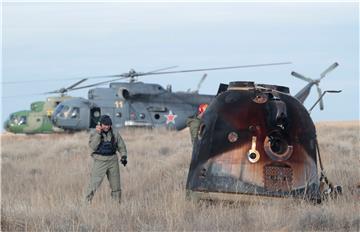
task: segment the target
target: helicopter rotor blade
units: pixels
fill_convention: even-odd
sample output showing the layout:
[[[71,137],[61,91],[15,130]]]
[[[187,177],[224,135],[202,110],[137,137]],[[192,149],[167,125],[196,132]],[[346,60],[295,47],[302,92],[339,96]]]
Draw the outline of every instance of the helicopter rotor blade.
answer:
[[[69,80],[78,80],[81,78],[65,78],[67,79],[62,78],[60,79],[36,79],[32,80],[16,81],[12,81],[0,82],[1,84],[6,85],[17,84],[21,83],[21,84],[25,83],[42,82],[48,82]]]
[[[92,84],[84,86],[76,87],[78,88],[74,88],[71,90],[77,90],[87,88],[93,87],[109,83],[115,81],[121,80],[124,79],[128,79],[126,78],[115,78],[117,79],[113,79],[105,81],[99,82]]]
[[[108,78],[119,77],[128,78],[140,76],[146,75],[159,72],[160,71],[166,70],[178,67],[179,66],[172,66],[168,67],[155,70],[148,72],[142,73],[144,72],[136,72],[135,70],[131,69],[129,72],[120,74],[110,75],[98,76],[88,77],[88,79],[104,78]]]
[[[64,93],[68,91],[64,88],[62,88],[60,89],[48,92],[40,93],[43,94],[49,94]]]
[[[88,79],[86,78],[84,78],[79,81],[66,88],[61,88],[57,90],[52,91],[43,93],[44,94],[52,94],[57,93],[64,94],[69,91],[73,90],[74,87],[82,83]]]
[[[130,82],[135,82],[137,80],[136,77],[144,75],[147,75],[149,73],[154,73],[165,70],[171,69],[179,66],[171,66],[169,67],[163,68],[144,73],[142,72],[137,72],[133,69],[129,69],[131,70],[127,73],[123,73],[122,76],[123,77],[128,77],[130,80]]]
[[[18,98],[24,97],[35,96],[44,95],[44,93],[34,93],[30,94],[18,95],[4,96],[0,97],[3,99]]]
[[[137,73],[131,73],[131,76],[129,76],[129,73],[118,74],[112,75],[105,75],[101,77],[105,78],[118,77],[132,77],[141,76],[152,75],[169,74],[178,73],[197,72],[208,71],[221,70],[230,69],[247,68],[256,67],[271,66],[280,65],[291,64],[291,62],[283,62],[279,63],[273,63],[259,64],[249,65],[233,66],[229,66],[212,68],[196,69],[183,70],[175,71],[161,72],[157,72]],[[95,77],[87,77],[90,78],[100,78],[101,76],[97,76]]]
[[[197,86],[197,88],[195,92],[199,92],[200,89],[202,84],[205,80],[207,76],[207,74],[205,73],[200,80]]]
[[[159,69],[144,73],[142,74],[154,73],[166,70],[176,68],[179,66],[172,66],[168,67]]]
[[[36,79],[32,80],[16,81],[12,81],[0,82],[0,84],[6,85],[19,84],[29,83],[38,82],[50,82],[74,80],[84,79],[83,78],[70,78],[52,79]],[[102,76],[98,75],[100,76],[92,76],[85,78],[88,79],[103,79],[107,77],[107,76],[101,75]],[[125,74],[115,75],[117,76],[111,75],[108,76],[109,77],[117,77],[119,76],[127,78],[129,77],[128,73],[123,73]]]
[[[48,92],[41,93],[37,93],[25,95],[8,96],[2,97],[5,98],[9,98],[18,97],[27,96],[42,95],[64,93],[68,91],[72,91],[82,89],[96,86],[108,83],[114,81],[123,79],[127,79],[125,78],[116,78],[111,80],[99,82],[100,83],[95,83],[90,85],[78,87],[76,88],[72,87],[71,89],[68,89],[69,87],[67,89],[63,88],[61,89]],[[77,85],[83,82],[84,81],[79,81]]]
[[[139,74],[139,76],[152,75],[166,74],[179,73],[196,72],[209,71],[220,70],[231,69],[246,68],[257,67],[268,66],[283,65],[287,64],[291,64],[291,62],[283,62],[279,63],[275,63],[259,64],[250,65],[232,66],[219,67],[211,68],[197,69],[181,70],[177,71],[161,72],[147,73]]]
[[[66,88],[68,90],[74,89],[73,88],[87,80],[87,78],[85,78],[81,80]]]
[[[114,81],[118,81],[123,79],[127,79],[128,77],[129,76],[125,76],[121,77],[105,81],[99,82],[92,84],[84,86],[76,87],[78,88],[74,88],[71,90],[76,90],[80,89],[93,87],[109,83]],[[151,71],[152,72],[147,72],[149,73],[156,72],[158,71],[170,69],[178,67],[179,66],[171,66],[169,67],[163,68]]]
[[[109,75],[90,76],[85,79],[110,78],[122,78],[124,79],[129,78],[133,78],[139,76],[151,75],[164,74],[178,73],[195,72],[207,71],[216,70],[232,69],[257,67],[268,66],[280,65],[291,64],[291,62],[279,62],[281,63],[276,63],[258,64],[250,65],[232,66],[226,67],[208,68],[202,69],[184,70],[168,72],[158,72],[160,71],[169,69],[177,67],[178,66],[172,66],[165,68],[160,69],[149,72],[141,73],[135,72],[129,72],[120,74],[110,75]],[[69,78],[67,79],[41,79],[33,80],[21,81],[1,82],[1,84],[10,84],[27,83],[43,81],[45,82],[52,81],[74,80],[77,80],[81,78]]]
[[[291,75],[298,78],[308,82],[312,82],[314,81],[310,78],[306,77],[305,76],[294,71],[290,73],[292,74]]]
[[[61,92],[57,90],[55,91],[45,92],[41,94],[52,94],[59,93]]]
[[[322,110],[324,109],[324,104],[322,96],[322,91],[320,87],[319,86],[318,84],[317,87],[317,91],[319,96],[320,102],[319,106],[321,111]]]
[[[325,70],[320,74],[320,79],[318,80],[320,80],[326,76],[327,74],[333,70],[338,66],[340,65],[336,62],[331,65]]]

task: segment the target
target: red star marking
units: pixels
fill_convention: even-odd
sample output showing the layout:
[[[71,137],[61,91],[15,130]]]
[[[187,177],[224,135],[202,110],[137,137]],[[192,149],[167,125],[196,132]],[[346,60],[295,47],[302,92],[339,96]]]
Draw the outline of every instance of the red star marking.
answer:
[[[178,115],[174,115],[171,110],[170,110],[168,115],[164,115],[165,118],[166,116],[166,124],[172,123],[175,124],[175,119],[177,116]]]

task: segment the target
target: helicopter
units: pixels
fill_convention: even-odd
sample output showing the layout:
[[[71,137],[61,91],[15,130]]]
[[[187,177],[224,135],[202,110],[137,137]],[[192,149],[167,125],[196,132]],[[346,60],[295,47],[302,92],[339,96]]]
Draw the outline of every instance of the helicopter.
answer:
[[[88,130],[96,127],[101,115],[109,115],[112,119],[113,125],[116,129],[124,127],[145,127],[149,128],[160,127],[165,127],[169,129],[180,130],[186,127],[186,122],[187,118],[196,114],[199,105],[204,104],[208,104],[213,100],[214,95],[199,94],[199,89],[206,76],[201,79],[195,91],[179,92],[173,92],[170,85],[165,88],[158,84],[138,82],[137,78],[142,76],[179,73],[196,72],[254,67],[289,64],[289,62],[275,63],[236,66],[172,71],[157,71],[141,73],[131,70],[126,73],[115,75],[103,76],[107,77],[117,78],[93,84],[84,87],[93,87],[111,82],[108,88],[96,88],[88,90],[88,98],[73,98],[65,101],[58,105],[52,116],[52,121],[56,126],[65,130],[74,131]],[[128,79],[130,82],[114,82],[122,79]]]
[[[67,95],[67,92],[71,91],[77,86],[88,79],[83,79],[79,81],[66,88],[62,88],[50,92],[42,93],[43,94],[59,94],[59,96],[46,97],[46,101],[37,101],[30,104],[30,110],[24,110],[16,112],[10,114],[9,118],[5,121],[4,125],[4,129],[9,132],[16,133],[34,134],[39,133],[46,133],[63,132],[64,130],[60,128],[55,127],[51,121],[51,116],[54,110],[58,104],[73,97]]]
[[[335,63],[323,72],[320,78],[314,80],[294,72],[291,74],[310,83],[303,88],[296,95],[292,96],[288,87],[264,84],[257,84],[251,81],[240,81],[227,84],[220,84],[217,95],[204,112],[194,143],[191,161],[186,184],[186,195],[188,199],[197,201],[204,200],[246,201],[258,196],[278,198],[287,197],[304,198],[319,204],[326,197],[339,195],[342,191],[341,186],[334,186],[328,179],[325,174],[320,155],[315,126],[310,116],[311,111],[315,105],[322,101],[325,93],[338,93],[342,90],[327,90],[323,92],[319,91],[319,82],[329,72],[339,65]],[[319,98],[308,111],[303,104],[313,84],[318,86]],[[320,110],[324,109],[323,102],[320,106]],[[320,175],[318,168],[320,164]]]

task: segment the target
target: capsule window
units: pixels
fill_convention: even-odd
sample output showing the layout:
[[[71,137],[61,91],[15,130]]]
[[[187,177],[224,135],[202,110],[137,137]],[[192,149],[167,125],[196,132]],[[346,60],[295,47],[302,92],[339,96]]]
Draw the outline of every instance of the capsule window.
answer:
[[[264,149],[267,155],[272,159],[276,161],[283,161],[289,159],[292,154],[293,150],[293,146],[288,144],[288,143],[284,138],[273,136],[268,136],[265,138],[264,145]]]

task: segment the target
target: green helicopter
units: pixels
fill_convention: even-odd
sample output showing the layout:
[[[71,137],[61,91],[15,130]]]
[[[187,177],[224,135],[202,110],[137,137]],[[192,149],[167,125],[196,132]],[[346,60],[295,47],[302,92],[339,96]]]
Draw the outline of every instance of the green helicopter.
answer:
[[[51,120],[51,117],[54,110],[60,103],[73,97],[65,95],[69,91],[75,90],[74,88],[88,79],[83,79],[68,87],[45,93],[43,94],[49,94],[58,93],[61,95],[59,96],[46,97],[46,101],[38,101],[31,103],[30,110],[24,110],[15,112],[10,114],[9,118],[5,121],[4,125],[4,129],[9,132],[14,133],[30,134],[43,133],[53,133],[64,132],[64,130],[54,126]],[[79,87],[75,89],[77,90],[83,87]]]

